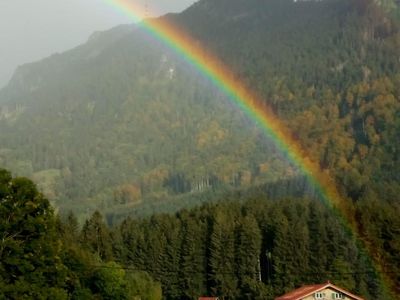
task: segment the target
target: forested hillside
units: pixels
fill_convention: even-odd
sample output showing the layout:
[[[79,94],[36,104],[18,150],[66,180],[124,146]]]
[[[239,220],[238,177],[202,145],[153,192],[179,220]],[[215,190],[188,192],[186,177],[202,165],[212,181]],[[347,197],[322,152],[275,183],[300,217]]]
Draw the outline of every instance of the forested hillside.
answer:
[[[182,194],[195,194],[221,188],[245,186],[285,178],[294,172],[260,131],[244,117],[243,113],[231,105],[224,95],[168,49],[133,26],[114,28],[109,32],[94,35],[87,44],[64,54],[51,57],[40,62],[22,67],[17,71],[9,87],[2,91],[0,104],[0,163],[18,175],[29,176],[39,184],[43,192],[64,211],[71,209],[80,214],[97,209],[113,211],[117,208],[131,209],[151,201],[166,201]]]
[[[399,116],[400,64],[399,55],[400,39],[398,23],[372,1],[362,0],[346,1],[333,0],[329,1],[307,1],[294,3],[289,1],[235,1],[236,5],[228,5],[226,1],[216,1],[220,10],[224,7],[230,8],[222,22],[213,8],[215,1],[202,1],[175,18],[178,24],[191,23],[191,33],[218,54],[250,86],[258,91],[264,99],[286,123],[300,143],[309,150],[309,154],[324,169],[329,169],[354,200],[376,188],[398,188],[399,176]],[[396,193],[386,195],[392,199]]]
[[[182,13],[163,16],[188,32],[198,43],[221,59],[291,130],[293,137],[323,172],[330,175],[349,208],[344,223],[352,223],[355,235],[350,234],[341,221],[342,212],[335,213],[319,203],[311,187],[257,127],[216,88],[185,61],[137,26],[123,26],[92,36],[86,44],[68,52],[20,68],[7,88],[0,91],[0,165],[9,168],[16,174],[32,177],[64,216],[72,208],[81,222],[98,208],[115,227],[108,230],[99,213],[94,214],[72,240],[71,247],[94,253],[102,263],[116,260],[127,269],[146,271],[161,283],[166,299],[192,299],[199,293],[225,296],[229,299],[271,298],[295,286],[329,279],[370,299],[391,299],[400,294],[400,10],[397,1],[351,0],[300,1],[280,0],[201,0]],[[206,201],[223,202],[172,215],[158,215],[144,219],[136,218],[154,212],[171,212]],[[104,239],[93,238],[98,228],[105,232]]]
[[[9,86],[0,93],[0,136],[1,140],[0,163],[17,174],[32,177],[56,206],[81,212],[98,208],[104,211],[112,211],[118,207],[133,207],[151,201],[169,201],[182,194],[208,191],[223,187],[242,187],[285,178],[296,174],[269,142],[216,88],[167,48],[134,25],[127,25],[93,35],[86,44],[71,51],[19,68]],[[386,0],[384,9],[367,0],[291,1],[214,1],[202,0],[182,13],[164,17],[187,31],[203,45],[218,56],[282,118],[312,158],[337,179],[339,187],[354,200],[376,193],[384,194],[390,202],[398,194],[399,168],[398,142],[399,126],[399,32],[395,17],[397,10]]]
[[[204,1],[176,18],[176,22],[192,22],[193,35],[204,41],[231,66],[249,86],[255,87],[265,100],[292,130],[294,136],[309,152],[309,157],[335,178],[337,187],[354,207],[349,221],[354,223],[360,236],[380,266],[399,293],[400,253],[398,216],[400,212],[399,194],[400,190],[400,59],[399,9],[387,2],[382,8],[373,1],[310,1],[293,3],[289,1],[250,1],[246,4],[238,0],[237,6],[231,6],[233,18],[226,18],[223,23],[208,9],[213,1]],[[208,26],[217,27],[219,23],[225,29],[209,31],[205,30]],[[202,14],[207,14],[212,21],[203,22]],[[228,5],[223,1],[217,1],[222,7]],[[239,13],[246,6],[248,13]],[[233,47],[239,42],[243,47]],[[252,14],[260,17],[251,18]]]

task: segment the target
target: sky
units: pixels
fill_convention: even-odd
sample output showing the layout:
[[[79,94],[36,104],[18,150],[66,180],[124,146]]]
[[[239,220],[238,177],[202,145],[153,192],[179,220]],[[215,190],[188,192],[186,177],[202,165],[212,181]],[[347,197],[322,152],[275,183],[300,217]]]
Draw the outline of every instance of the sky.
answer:
[[[132,20],[122,13],[115,10],[102,0],[0,0],[0,88],[5,86],[11,77],[16,67],[25,63],[36,61],[56,53],[60,53],[84,43],[93,32],[107,29],[120,24],[132,23]],[[149,16],[155,16],[171,12],[180,12],[196,1],[194,0],[129,0],[147,9]]]

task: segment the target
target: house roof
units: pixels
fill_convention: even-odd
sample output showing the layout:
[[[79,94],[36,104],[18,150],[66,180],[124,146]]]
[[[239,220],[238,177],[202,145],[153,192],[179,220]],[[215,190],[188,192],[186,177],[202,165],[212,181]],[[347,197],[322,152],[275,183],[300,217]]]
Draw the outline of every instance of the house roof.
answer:
[[[364,300],[364,299],[349,292],[341,288],[334,285],[328,281],[327,283],[313,285],[309,285],[301,287],[288,293],[274,299],[277,300],[300,300],[303,298],[325,289],[330,288],[342,293],[356,300]]]

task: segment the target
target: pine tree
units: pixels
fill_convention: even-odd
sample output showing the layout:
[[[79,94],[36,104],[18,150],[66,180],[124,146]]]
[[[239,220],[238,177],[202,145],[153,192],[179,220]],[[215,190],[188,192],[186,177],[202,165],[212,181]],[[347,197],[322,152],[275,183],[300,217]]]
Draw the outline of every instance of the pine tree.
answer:
[[[206,225],[192,214],[182,214],[179,215],[182,222],[182,240],[181,263],[181,278],[182,282],[181,284],[184,295],[186,299],[194,299],[200,295],[206,295],[207,291],[206,282],[207,275],[206,254]]]
[[[237,270],[239,281],[239,285],[241,292],[241,299],[254,299],[260,284],[262,284],[261,281],[260,255],[262,239],[260,230],[254,217],[250,215],[246,215],[240,219],[240,222],[237,231],[237,238],[235,255],[237,264]]]
[[[212,284],[212,290],[215,295],[222,297],[225,299],[234,299],[237,295],[238,282],[237,278],[235,264],[235,229],[234,218],[231,212],[225,212],[220,209],[216,213],[213,221],[210,245],[210,258],[209,260],[211,272],[210,277]]]

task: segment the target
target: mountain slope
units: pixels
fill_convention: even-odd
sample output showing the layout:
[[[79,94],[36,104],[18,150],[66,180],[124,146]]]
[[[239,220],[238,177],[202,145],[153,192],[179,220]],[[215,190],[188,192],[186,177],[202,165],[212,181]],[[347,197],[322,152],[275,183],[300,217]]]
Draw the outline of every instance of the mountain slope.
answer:
[[[400,36],[398,18],[399,6],[392,1],[377,1],[362,0],[344,1],[338,0],[316,1],[236,1],[229,6],[226,1],[202,1],[174,19],[179,24],[190,24],[191,33],[215,52],[251,87],[256,90],[286,123],[298,140],[309,153],[310,158],[319,163],[322,169],[327,169],[336,177],[339,187],[355,200],[374,193],[384,194],[390,202],[395,198],[399,180],[399,120]],[[222,16],[215,12],[222,11],[224,7],[230,7]],[[390,194],[386,194],[389,186]]]
[[[295,173],[263,136],[216,88],[161,43],[148,36],[137,26],[123,26],[93,36],[88,43],[70,51],[21,68],[0,95],[0,162],[18,174],[32,176],[58,205],[82,211],[86,207],[112,209],[114,205],[135,206],[150,199],[160,200],[191,192],[203,191],[228,186],[247,186],[287,177]],[[369,0],[284,1],[280,0],[219,1],[202,0],[180,14],[172,14],[164,17],[190,32],[199,42],[222,58],[243,81],[260,95],[293,130],[293,134],[309,153],[310,158],[316,161],[336,178],[339,187],[354,200],[378,193],[383,186],[391,192],[385,196],[391,202],[398,189],[399,151],[398,139],[399,129],[399,27],[386,12]],[[394,16],[397,9],[391,8]]]
[[[123,26],[92,37],[86,44],[63,54],[53,56],[40,62],[25,66],[18,70],[9,86],[2,91],[0,120],[2,145],[0,151],[0,161],[18,174],[29,176],[36,180],[44,191],[59,207],[82,212],[84,207],[108,208],[118,205],[136,205],[147,199],[163,199],[184,193],[203,191],[226,185],[231,186],[247,185],[253,182],[270,180],[285,176],[288,166],[258,130],[215,88],[169,50],[133,26]]]

